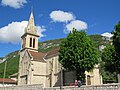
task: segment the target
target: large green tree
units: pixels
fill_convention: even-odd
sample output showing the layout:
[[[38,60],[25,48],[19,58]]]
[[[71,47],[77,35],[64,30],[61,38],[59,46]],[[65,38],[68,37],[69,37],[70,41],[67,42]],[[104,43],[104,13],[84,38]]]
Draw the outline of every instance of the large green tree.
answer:
[[[110,72],[114,72],[116,69],[116,63],[117,65],[116,59],[115,50],[113,45],[108,44],[108,46],[107,44],[105,49],[103,49],[102,54],[102,60],[105,64],[105,66],[106,70]]]
[[[103,51],[102,55],[102,59],[105,63],[106,70],[109,70],[107,71],[114,73],[112,72],[116,72],[116,73],[118,76],[118,82],[120,82],[120,22],[114,27],[114,31],[112,32],[113,36],[112,38],[113,40],[112,39],[113,45],[107,45],[105,49]]]
[[[114,46],[110,44],[106,45],[106,48],[102,50],[102,62],[101,63],[102,69],[103,81],[105,82],[109,81],[109,82],[113,81],[111,82],[116,82],[117,80],[117,76],[116,69],[117,71],[116,64],[117,64],[116,60],[116,56]]]
[[[116,59],[115,64],[114,62],[116,69],[117,74],[118,72],[118,78],[119,76],[118,81],[119,83],[120,81],[120,22],[118,22],[118,23],[115,27],[113,33],[112,31],[113,35],[113,43],[115,50]]]
[[[113,44],[115,48],[116,55],[118,56],[120,62],[120,22],[118,22],[118,24],[114,27],[114,31],[112,32],[113,34]]]
[[[95,49],[93,44],[89,37],[87,35],[85,31],[78,31],[75,29],[73,29],[73,31],[69,33],[69,34],[65,40],[60,44],[60,49],[59,60],[65,69],[69,71],[76,71],[77,80],[78,79],[83,80],[84,82],[85,78],[85,74],[84,76],[85,71],[89,71],[93,69],[96,63],[97,64],[98,64],[99,56],[97,50]]]

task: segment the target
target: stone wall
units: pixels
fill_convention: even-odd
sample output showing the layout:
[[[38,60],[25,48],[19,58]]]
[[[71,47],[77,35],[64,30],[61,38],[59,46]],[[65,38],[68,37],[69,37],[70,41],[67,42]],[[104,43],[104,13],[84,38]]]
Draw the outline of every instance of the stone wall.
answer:
[[[80,88],[72,86],[68,86],[62,87],[62,89],[59,88],[61,87],[53,87],[43,88],[43,85],[38,84],[40,85],[26,85],[18,86],[4,87],[0,87],[0,90],[120,90],[120,83],[118,84],[111,84],[97,85],[93,85],[85,86],[85,85],[80,87]]]
[[[67,87],[67,86],[62,88],[62,90],[120,90],[120,83],[118,84],[111,84],[97,85],[90,85],[86,86],[84,85],[79,88],[78,87],[70,86],[72,87]],[[44,88],[44,90],[60,90],[60,87],[54,87],[52,88]]]
[[[0,87],[0,90],[43,90],[43,85],[41,84],[42,85],[38,84],[37,84],[35,85],[26,85],[16,86],[4,87]]]

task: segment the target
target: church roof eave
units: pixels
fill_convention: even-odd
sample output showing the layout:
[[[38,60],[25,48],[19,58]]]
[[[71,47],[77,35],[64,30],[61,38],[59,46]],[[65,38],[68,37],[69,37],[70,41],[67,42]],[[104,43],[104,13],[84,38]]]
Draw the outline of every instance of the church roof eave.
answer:
[[[20,37],[22,38],[27,35],[30,35],[39,37],[39,35],[26,32],[27,33],[25,33]]]

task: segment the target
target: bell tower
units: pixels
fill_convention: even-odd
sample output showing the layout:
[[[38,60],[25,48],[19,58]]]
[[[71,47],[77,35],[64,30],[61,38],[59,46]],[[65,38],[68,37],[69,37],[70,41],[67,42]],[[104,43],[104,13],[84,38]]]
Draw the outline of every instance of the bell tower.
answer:
[[[32,11],[29,19],[28,24],[24,31],[24,34],[21,36],[22,40],[22,50],[26,50],[25,49],[33,51],[38,51],[38,38],[39,36],[35,26],[33,13]]]

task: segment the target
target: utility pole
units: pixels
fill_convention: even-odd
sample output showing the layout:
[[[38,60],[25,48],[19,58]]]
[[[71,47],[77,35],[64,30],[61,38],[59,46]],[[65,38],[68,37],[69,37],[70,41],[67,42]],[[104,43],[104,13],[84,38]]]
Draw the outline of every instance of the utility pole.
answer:
[[[5,61],[4,70],[3,81],[3,87],[4,85],[4,81],[6,73],[6,71],[7,61]]]

